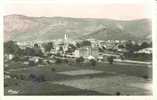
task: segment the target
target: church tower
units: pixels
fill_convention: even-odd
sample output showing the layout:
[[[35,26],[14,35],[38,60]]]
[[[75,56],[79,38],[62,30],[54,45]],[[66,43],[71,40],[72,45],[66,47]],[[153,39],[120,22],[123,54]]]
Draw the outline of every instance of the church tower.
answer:
[[[69,41],[68,36],[67,34],[64,34],[64,52],[68,50]]]
[[[68,35],[66,34],[64,34],[64,41],[67,42],[68,42]]]

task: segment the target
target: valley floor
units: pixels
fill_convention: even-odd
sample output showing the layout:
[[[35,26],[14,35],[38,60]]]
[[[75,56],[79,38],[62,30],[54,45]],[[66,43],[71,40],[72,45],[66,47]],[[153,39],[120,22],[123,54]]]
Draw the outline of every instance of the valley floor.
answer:
[[[96,66],[92,66],[87,63],[81,64],[71,64],[73,65],[66,64],[60,63],[62,64],[39,65],[35,66],[25,66],[21,63],[7,63],[7,68],[5,68],[5,75],[12,75],[17,76],[17,77],[5,78],[4,81],[5,86],[4,89],[4,94],[7,95],[152,95],[152,67],[149,66],[145,64],[126,64],[128,63],[122,64],[116,63],[112,64],[104,63],[97,63],[97,65]],[[33,80],[27,78],[31,75],[30,74],[36,75],[37,76],[41,76],[41,74],[44,78],[44,81],[40,82]],[[25,76],[24,77],[23,79],[19,78],[16,78],[21,75]]]

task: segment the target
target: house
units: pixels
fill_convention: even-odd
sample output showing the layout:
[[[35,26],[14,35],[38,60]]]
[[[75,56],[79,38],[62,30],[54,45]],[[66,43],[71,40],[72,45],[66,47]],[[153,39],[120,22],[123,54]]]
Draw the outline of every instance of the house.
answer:
[[[152,54],[152,48],[146,48],[142,49],[134,53],[143,53],[148,54]]]

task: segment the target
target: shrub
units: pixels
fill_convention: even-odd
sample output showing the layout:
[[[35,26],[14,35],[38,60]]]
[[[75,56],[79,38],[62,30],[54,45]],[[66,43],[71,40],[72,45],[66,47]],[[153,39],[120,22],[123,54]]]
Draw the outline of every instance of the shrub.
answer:
[[[34,66],[35,64],[35,62],[33,61],[29,61],[29,66]]]
[[[46,81],[45,76],[43,75],[41,75],[39,76],[40,82],[42,82]]]
[[[45,76],[44,75],[40,75],[40,76],[35,78],[35,81],[39,82],[43,82],[46,81]]]
[[[78,63],[80,63],[84,62],[84,58],[82,56],[76,59],[77,64]]]
[[[16,62],[19,61],[20,58],[17,56],[15,56],[12,60]]]
[[[25,79],[25,76],[24,75],[20,75],[20,79],[23,80]]]
[[[33,74],[30,74],[28,78],[31,79],[31,80],[36,78],[37,77]]]
[[[68,59],[64,59],[64,63],[68,63],[69,62]]]
[[[116,92],[116,96],[117,94],[118,96],[122,94],[120,92]]]
[[[62,60],[57,58],[55,63],[59,64],[60,62],[61,64]]]
[[[18,84],[19,83],[15,83],[16,87]]]
[[[150,77],[147,75],[141,76],[145,79],[148,79]]]
[[[113,57],[111,56],[107,58],[108,62],[111,64],[113,64]]]
[[[21,78],[17,75],[15,75],[16,80],[17,79],[19,79]]]
[[[51,68],[52,73],[53,72],[57,70],[55,68]]]
[[[97,62],[95,59],[91,59],[90,62],[92,66],[95,66]]]
[[[4,84],[4,87],[8,87],[8,84]]]

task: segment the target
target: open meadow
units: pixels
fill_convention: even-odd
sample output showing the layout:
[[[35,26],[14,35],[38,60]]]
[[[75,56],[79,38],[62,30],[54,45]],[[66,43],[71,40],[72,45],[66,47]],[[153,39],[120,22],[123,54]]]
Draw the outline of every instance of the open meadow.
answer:
[[[142,64],[130,64],[124,63],[126,64],[115,63],[111,64],[107,63],[97,63],[96,66],[93,66],[88,63],[76,64],[69,64],[63,63],[57,64],[41,65],[31,66],[27,66],[22,63],[16,64],[14,62],[10,63],[7,63],[7,67],[6,67],[4,72],[5,76],[11,75],[9,76],[11,77],[7,77],[3,80],[5,81],[4,85],[5,89],[5,95],[150,95],[152,94],[151,87],[152,81],[152,74],[151,76],[152,67],[148,67],[148,65]],[[9,90],[16,91],[16,92],[17,93],[13,94]],[[37,77],[41,79],[33,78]]]

